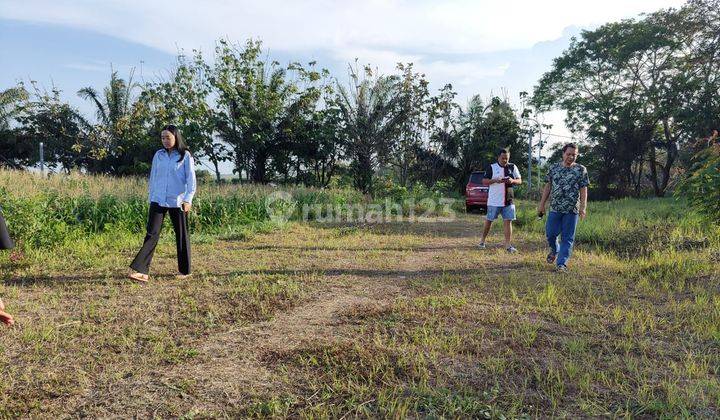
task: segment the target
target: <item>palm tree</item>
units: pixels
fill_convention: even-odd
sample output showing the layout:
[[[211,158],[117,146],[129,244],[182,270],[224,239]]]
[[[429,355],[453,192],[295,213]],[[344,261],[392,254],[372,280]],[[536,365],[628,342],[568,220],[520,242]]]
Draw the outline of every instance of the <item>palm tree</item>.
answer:
[[[243,50],[239,51],[226,41],[220,40],[215,53],[218,57],[214,71],[213,84],[219,95],[218,101],[220,110],[217,115],[217,124],[220,137],[234,148],[235,156],[235,169],[240,176],[244,170],[252,182],[265,183],[270,179],[268,168],[268,161],[288,167],[289,151],[284,145],[292,131],[293,119],[307,108],[310,89],[302,90],[294,79],[289,77],[288,71],[297,71],[302,81],[306,73],[299,64],[293,63],[287,68],[281,68],[278,62],[269,62],[261,57],[262,49],[260,41],[249,40]]]
[[[116,125],[121,119],[129,114],[132,102],[132,90],[138,85],[132,82],[133,70],[131,72],[128,83],[119,77],[117,71],[111,71],[111,77],[109,86],[104,89],[104,98],[101,98],[98,92],[92,87],[87,87],[80,89],[77,93],[81,98],[93,101],[96,107],[96,113],[98,121],[109,126]]]
[[[521,146],[520,129],[518,121],[511,106],[504,100],[494,96],[487,104],[476,94],[469,102],[465,110],[455,107],[444,116],[444,125],[433,133],[432,139],[439,147],[440,155],[454,167],[455,177],[455,186],[461,194],[464,190],[464,186],[473,170],[481,169],[489,163],[494,162],[497,150],[502,147],[507,147],[511,149],[517,159],[521,160],[527,156]]]
[[[16,87],[0,91],[0,131],[9,130],[13,118],[20,111],[19,102],[23,101],[28,99],[28,93],[21,84]]]
[[[21,169],[24,163],[28,163],[32,152],[32,145],[28,142],[19,142],[16,130],[11,127],[13,119],[23,111],[20,104],[28,99],[28,93],[21,84],[16,87],[7,89],[0,91],[0,166],[4,166],[16,169]]]
[[[368,67],[364,68],[364,75],[360,75],[357,69],[349,66],[350,85],[348,89],[338,83],[338,93],[337,102],[340,108],[348,141],[347,152],[352,162],[355,187],[364,193],[372,193],[372,177],[379,164],[386,159],[391,148],[391,142],[402,118],[402,113],[399,105],[400,97],[397,93],[397,78],[392,76],[381,76]]]
[[[94,165],[87,169],[91,172],[116,173],[121,172],[134,162],[130,140],[131,136],[142,130],[141,124],[133,114],[135,109],[136,101],[132,91],[139,86],[133,80],[133,71],[131,71],[127,82],[118,76],[117,71],[113,70],[111,74],[110,82],[101,95],[94,87],[84,87],[77,92],[78,96],[86,100],[90,100],[96,107],[97,124],[93,126],[93,148],[92,152]]]

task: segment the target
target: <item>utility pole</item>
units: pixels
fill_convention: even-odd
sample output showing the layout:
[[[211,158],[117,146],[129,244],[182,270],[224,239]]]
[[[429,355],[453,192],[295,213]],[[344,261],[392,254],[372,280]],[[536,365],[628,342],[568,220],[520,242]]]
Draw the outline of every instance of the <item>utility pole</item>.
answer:
[[[540,138],[538,144],[538,159],[537,172],[538,170],[537,179],[538,187],[539,189],[542,183],[541,178],[541,168],[542,150],[544,143],[542,136],[541,127],[540,130]]]
[[[42,175],[44,175],[44,143],[42,142],[41,141],[39,145],[40,161],[40,170]]]
[[[532,190],[532,140],[534,133],[530,131],[528,150],[528,191]],[[541,183],[540,178],[540,159],[541,151],[543,146],[542,139],[542,125],[537,119],[533,118],[528,118],[528,120],[533,121],[536,125],[538,129],[539,135],[539,139],[538,146],[539,144],[538,161],[538,187]]]
[[[529,131],[528,152],[528,180],[527,178],[528,186],[528,191],[532,190],[532,143],[533,133]]]

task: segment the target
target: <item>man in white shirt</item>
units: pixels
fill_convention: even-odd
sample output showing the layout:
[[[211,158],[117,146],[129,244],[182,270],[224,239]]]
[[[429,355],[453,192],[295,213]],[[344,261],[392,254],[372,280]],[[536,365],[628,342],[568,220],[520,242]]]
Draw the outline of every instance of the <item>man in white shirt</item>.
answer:
[[[485,168],[485,173],[482,184],[488,186],[488,190],[487,212],[481,241],[479,245],[480,249],[486,249],[485,240],[491,228],[492,223],[500,214],[503,218],[505,239],[504,247],[510,253],[514,253],[518,251],[511,245],[512,229],[512,221],[516,219],[516,210],[513,201],[514,196],[513,187],[522,183],[521,177],[516,165],[509,162],[510,156],[510,152],[506,149],[500,149],[498,153],[497,163],[493,163]]]

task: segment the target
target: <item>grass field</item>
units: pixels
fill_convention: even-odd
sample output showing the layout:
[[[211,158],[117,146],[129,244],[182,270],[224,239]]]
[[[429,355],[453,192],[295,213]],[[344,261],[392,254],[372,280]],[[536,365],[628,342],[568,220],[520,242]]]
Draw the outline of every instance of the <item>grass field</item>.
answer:
[[[481,216],[460,214],[453,220],[432,219],[424,223],[336,224],[313,222],[275,225],[259,218],[223,230],[199,228],[193,236],[194,275],[187,279],[175,278],[174,246],[169,222],[153,263],[151,283],[142,286],[125,280],[126,268],[142,241],[142,227],[112,225],[81,231],[64,221],[73,240],[50,240],[46,248],[25,243],[22,254],[0,256],[3,283],[0,292],[18,325],[0,330],[0,417],[297,417],[320,418],[361,417],[716,417],[720,415],[720,231],[673,199],[590,203],[587,221],[581,222],[569,273],[557,274],[546,264],[541,222],[533,217],[532,203],[521,203],[515,244],[521,253],[510,256],[501,249],[500,226],[495,226],[488,250],[476,249]],[[37,197],[52,191],[97,203],[104,196],[103,183],[91,183],[76,190],[40,183]],[[15,207],[5,209],[7,218],[28,205],[27,190],[3,174],[0,186]],[[144,186],[137,184],[128,196],[141,197]],[[239,193],[219,190],[218,197]],[[26,210],[27,221],[37,214]]]

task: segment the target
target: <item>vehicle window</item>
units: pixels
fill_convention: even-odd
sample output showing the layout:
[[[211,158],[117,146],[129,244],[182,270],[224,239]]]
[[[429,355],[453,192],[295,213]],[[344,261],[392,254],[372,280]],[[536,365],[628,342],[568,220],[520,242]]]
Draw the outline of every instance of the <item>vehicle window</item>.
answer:
[[[470,181],[469,182],[473,184],[477,184],[482,185],[482,179],[484,175],[484,173],[480,172],[478,173],[472,173],[470,177]]]

